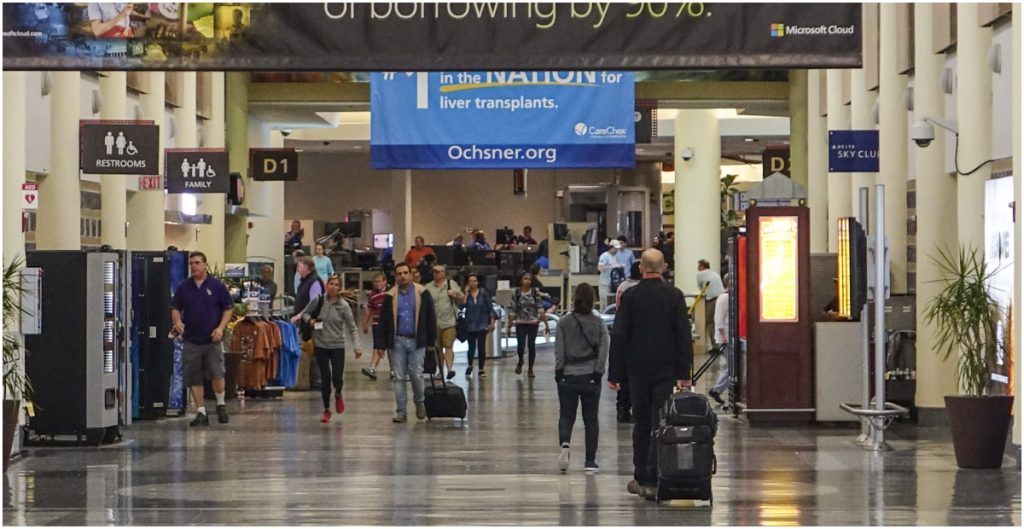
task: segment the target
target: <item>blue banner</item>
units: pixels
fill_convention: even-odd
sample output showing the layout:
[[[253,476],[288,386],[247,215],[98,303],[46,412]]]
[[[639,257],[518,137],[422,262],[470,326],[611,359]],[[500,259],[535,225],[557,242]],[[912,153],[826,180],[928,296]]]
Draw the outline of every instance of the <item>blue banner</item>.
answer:
[[[851,130],[849,131],[829,131],[829,172],[879,172],[879,130]]]
[[[420,72],[374,73],[371,77],[371,166],[376,169],[485,169],[633,167],[635,163],[634,74],[626,72],[582,71],[560,71],[468,72]]]

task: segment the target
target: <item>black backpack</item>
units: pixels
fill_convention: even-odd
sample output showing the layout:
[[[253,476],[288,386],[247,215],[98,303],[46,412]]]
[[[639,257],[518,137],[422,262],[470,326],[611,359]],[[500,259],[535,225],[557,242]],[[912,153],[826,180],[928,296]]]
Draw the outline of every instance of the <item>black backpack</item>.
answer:
[[[610,272],[610,284],[609,288],[610,292],[615,292],[620,284],[625,281],[625,273],[623,268],[613,268]]]

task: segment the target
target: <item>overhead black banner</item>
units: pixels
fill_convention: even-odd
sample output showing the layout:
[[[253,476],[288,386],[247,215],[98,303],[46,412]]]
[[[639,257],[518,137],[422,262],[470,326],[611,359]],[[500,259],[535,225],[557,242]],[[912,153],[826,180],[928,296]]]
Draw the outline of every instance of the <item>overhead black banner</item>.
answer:
[[[294,181],[298,179],[298,155],[294,148],[271,149],[267,148],[250,148],[250,175],[254,181]]]
[[[159,174],[159,127],[152,121],[118,120],[80,120],[80,169],[87,174],[111,174],[154,175]]]
[[[229,189],[229,168],[227,151],[223,149],[165,149],[165,177],[168,193],[227,193]]]
[[[97,3],[3,4],[3,65],[4,69],[159,70],[284,70],[303,71],[474,70],[529,69],[544,70],[613,69],[628,70],[751,68],[855,68],[861,66],[861,4],[711,3],[583,3],[497,2],[439,3],[413,2],[219,4],[207,3]]]

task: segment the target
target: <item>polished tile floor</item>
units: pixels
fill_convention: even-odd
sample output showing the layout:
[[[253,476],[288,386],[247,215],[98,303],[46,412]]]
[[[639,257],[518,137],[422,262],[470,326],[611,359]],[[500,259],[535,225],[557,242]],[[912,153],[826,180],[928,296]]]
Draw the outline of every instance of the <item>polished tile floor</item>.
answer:
[[[206,525],[229,524],[262,525],[788,525],[1021,525],[1021,474],[1012,464],[999,471],[958,471],[946,431],[901,426],[889,437],[894,450],[883,454],[864,452],[852,442],[856,431],[836,428],[755,429],[724,415],[716,446],[719,463],[712,506],[677,501],[660,505],[629,495],[624,488],[632,473],[630,427],[615,423],[613,393],[603,391],[599,456],[600,474],[588,475],[582,471],[582,422],[577,422],[572,468],[564,475],[557,472],[557,404],[550,347],[540,350],[536,380],[514,375],[514,359],[491,361],[486,380],[463,378],[465,363],[457,364],[457,383],[467,389],[471,417],[465,422],[445,420],[392,425],[393,393],[387,380],[372,381],[357,373],[364,362],[349,359],[346,377],[347,412],[329,425],[321,424],[318,392],[289,393],[282,399],[233,402],[231,424],[189,429],[186,418],[137,423],[125,432],[124,442],[100,448],[29,448],[4,477],[4,525]]]

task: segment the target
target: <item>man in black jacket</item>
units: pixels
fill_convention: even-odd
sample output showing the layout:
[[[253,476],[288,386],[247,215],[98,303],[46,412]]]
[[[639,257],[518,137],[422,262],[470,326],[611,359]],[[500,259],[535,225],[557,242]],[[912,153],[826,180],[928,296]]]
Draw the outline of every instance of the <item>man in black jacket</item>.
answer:
[[[407,393],[406,378],[411,377],[417,418],[423,420],[426,416],[424,402],[424,382],[420,374],[423,369],[426,348],[433,345],[437,338],[437,325],[434,304],[430,294],[424,286],[413,282],[410,267],[405,263],[399,263],[395,268],[396,286],[386,293],[382,307],[379,323],[385,342],[385,349],[391,351],[390,361],[396,375],[394,383],[396,402],[396,413],[392,422],[406,423]]]
[[[661,276],[666,267],[663,253],[655,249],[648,249],[641,255],[641,268],[644,274],[641,282],[623,293],[613,327],[609,366],[609,387],[618,392],[621,382],[628,380],[634,423],[633,431],[634,479],[626,486],[629,492],[654,500],[657,481],[657,453],[652,431],[658,422],[658,411],[676,386],[685,390],[693,386],[690,379],[693,354],[690,327],[685,299],[681,291],[666,283]]]

